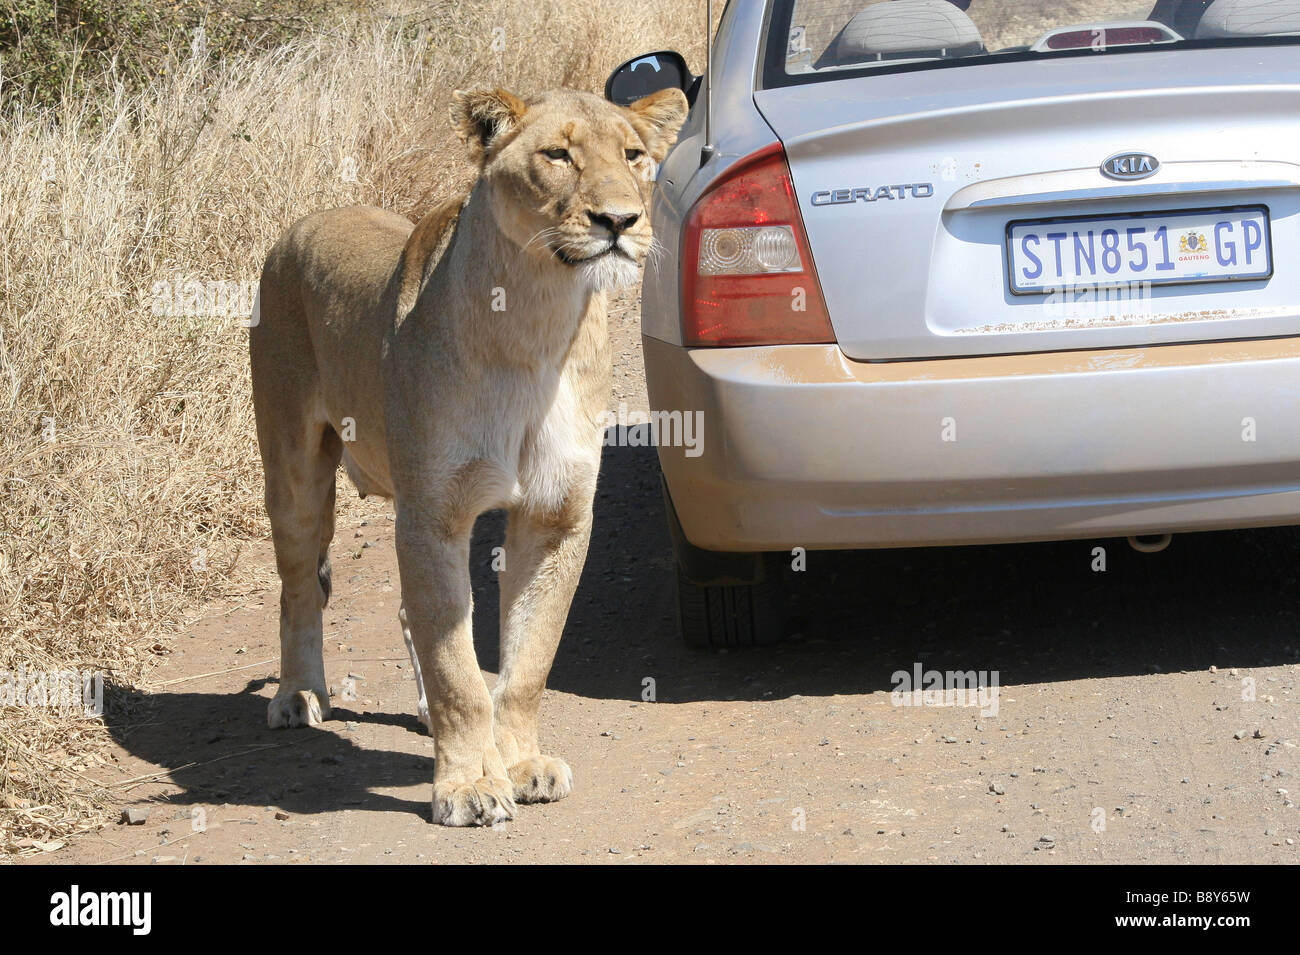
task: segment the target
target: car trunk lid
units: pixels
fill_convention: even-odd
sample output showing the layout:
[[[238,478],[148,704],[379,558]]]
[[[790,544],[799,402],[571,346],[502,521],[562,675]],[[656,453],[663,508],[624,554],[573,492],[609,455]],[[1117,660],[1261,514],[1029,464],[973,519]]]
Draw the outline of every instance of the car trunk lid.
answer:
[[[874,360],[1113,347],[1300,334],[1300,288],[1291,270],[1300,246],[1300,80],[1292,49],[1253,48],[1131,53],[912,71],[764,90],[755,94],[758,106],[785,146],[810,245],[838,342],[851,359]],[[1110,245],[1133,266],[1141,257],[1124,246],[1130,239],[1144,246],[1151,268],[1144,274],[1108,267],[1120,262]],[[1102,175],[1103,161],[1115,157],[1152,156],[1159,168],[1111,166],[1120,179]],[[1164,261],[1195,284],[1161,284]],[[1035,258],[1049,263],[1047,276],[1028,282]],[[1054,280],[1055,251],[1066,262],[1062,278]]]

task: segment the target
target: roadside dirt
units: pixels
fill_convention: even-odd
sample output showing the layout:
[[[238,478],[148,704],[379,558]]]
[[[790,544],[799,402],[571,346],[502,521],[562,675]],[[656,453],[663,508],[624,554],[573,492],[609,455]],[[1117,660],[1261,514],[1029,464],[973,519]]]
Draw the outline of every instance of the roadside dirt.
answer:
[[[1161,556],[1138,555],[1117,541],[810,556],[792,605],[791,641],[770,650],[709,654],[686,649],[675,634],[671,561],[653,449],[607,447],[590,555],[543,705],[543,743],[575,768],[576,791],[559,804],[521,807],[515,821],[492,830],[451,830],[428,822],[434,747],[415,717],[416,695],[396,619],[399,598],[390,509],[378,508],[341,523],[333,551],[334,597],[325,617],[327,674],[337,691],[351,678],[357,699],[335,698],[334,719],[315,730],[271,731],[265,727],[265,704],[276,688],[278,599],[268,541],[245,557],[264,568],[265,590],[217,607],[185,631],[147,696],[116,694],[106,715],[114,737],[113,766],[98,773],[127,806],[149,811],[143,826],[113,825],[31,863],[449,862],[1297,862],[1299,849],[1300,617],[1296,595],[1300,532],[1294,529],[1182,536]],[[997,715],[971,707],[895,707],[891,673],[926,669],[998,671]],[[499,515],[486,515],[478,525],[473,555],[476,644],[488,681],[496,675],[497,596],[490,556],[504,529]],[[646,406],[636,310],[624,300],[612,318],[616,380],[611,405]],[[1107,549],[1108,571],[1092,572],[1092,548]]]

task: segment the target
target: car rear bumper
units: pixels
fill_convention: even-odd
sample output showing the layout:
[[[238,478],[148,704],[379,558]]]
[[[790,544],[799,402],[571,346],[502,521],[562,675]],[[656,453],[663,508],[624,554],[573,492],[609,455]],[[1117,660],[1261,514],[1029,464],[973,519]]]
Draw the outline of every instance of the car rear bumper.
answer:
[[[692,447],[661,433],[659,456],[683,530],[693,545],[710,550],[839,549],[1089,538],[1300,523],[1300,338],[1094,351],[884,363],[849,362],[835,344],[690,350],[646,336],[644,349],[651,409],[700,413]]]

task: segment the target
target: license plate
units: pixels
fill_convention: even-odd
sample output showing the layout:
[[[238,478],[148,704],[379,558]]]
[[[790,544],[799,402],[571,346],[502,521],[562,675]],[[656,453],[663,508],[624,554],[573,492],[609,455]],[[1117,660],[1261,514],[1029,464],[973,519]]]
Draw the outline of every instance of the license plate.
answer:
[[[1047,294],[1073,286],[1111,286],[1135,282],[1157,285],[1263,280],[1273,275],[1269,214],[1266,206],[1113,216],[1096,216],[1010,222],[1007,227],[1006,249],[1011,293],[1019,295]]]

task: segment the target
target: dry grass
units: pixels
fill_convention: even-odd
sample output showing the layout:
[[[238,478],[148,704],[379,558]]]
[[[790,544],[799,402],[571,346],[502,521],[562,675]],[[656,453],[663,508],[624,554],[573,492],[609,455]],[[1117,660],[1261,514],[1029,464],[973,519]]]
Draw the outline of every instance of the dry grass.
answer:
[[[987,50],[995,51],[1014,46],[1032,44],[1049,30],[1072,24],[1082,24],[1121,19],[1145,20],[1154,5],[1154,0],[973,0],[967,12],[978,28]],[[804,25],[816,60],[854,15],[865,7],[890,0],[801,0],[794,13],[794,23]]]
[[[968,11],[978,26],[988,48],[994,50],[1011,46],[1032,44],[1049,30],[1067,25],[1093,23],[1111,20],[1145,20],[1154,5],[1153,0],[1053,0],[1049,3],[1039,0],[997,0],[993,2],[976,0]]]
[[[368,12],[316,25],[276,51],[211,58],[193,56],[187,36],[145,89],[133,94],[107,76],[93,102],[70,95],[54,111],[16,110],[0,139],[0,670],[98,669],[111,687],[138,685],[167,646],[166,636],[198,602],[222,592],[240,572],[240,545],[266,535],[248,381],[244,301],[197,303],[187,282],[230,282],[241,293],[255,282],[263,255],[286,224],[309,211],[354,202],[375,203],[415,217],[471,174],[445,118],[452,89],[490,82],[527,94],[558,84],[598,90],[608,70],[624,56],[673,45],[699,65],[703,46],[693,5],[671,0],[633,5],[617,0],[443,2],[421,3],[415,16]],[[106,800],[93,780],[107,736],[101,720],[45,708],[0,708],[0,855],[41,851],[74,829],[101,824]],[[171,306],[160,310],[162,282],[180,290]]]

